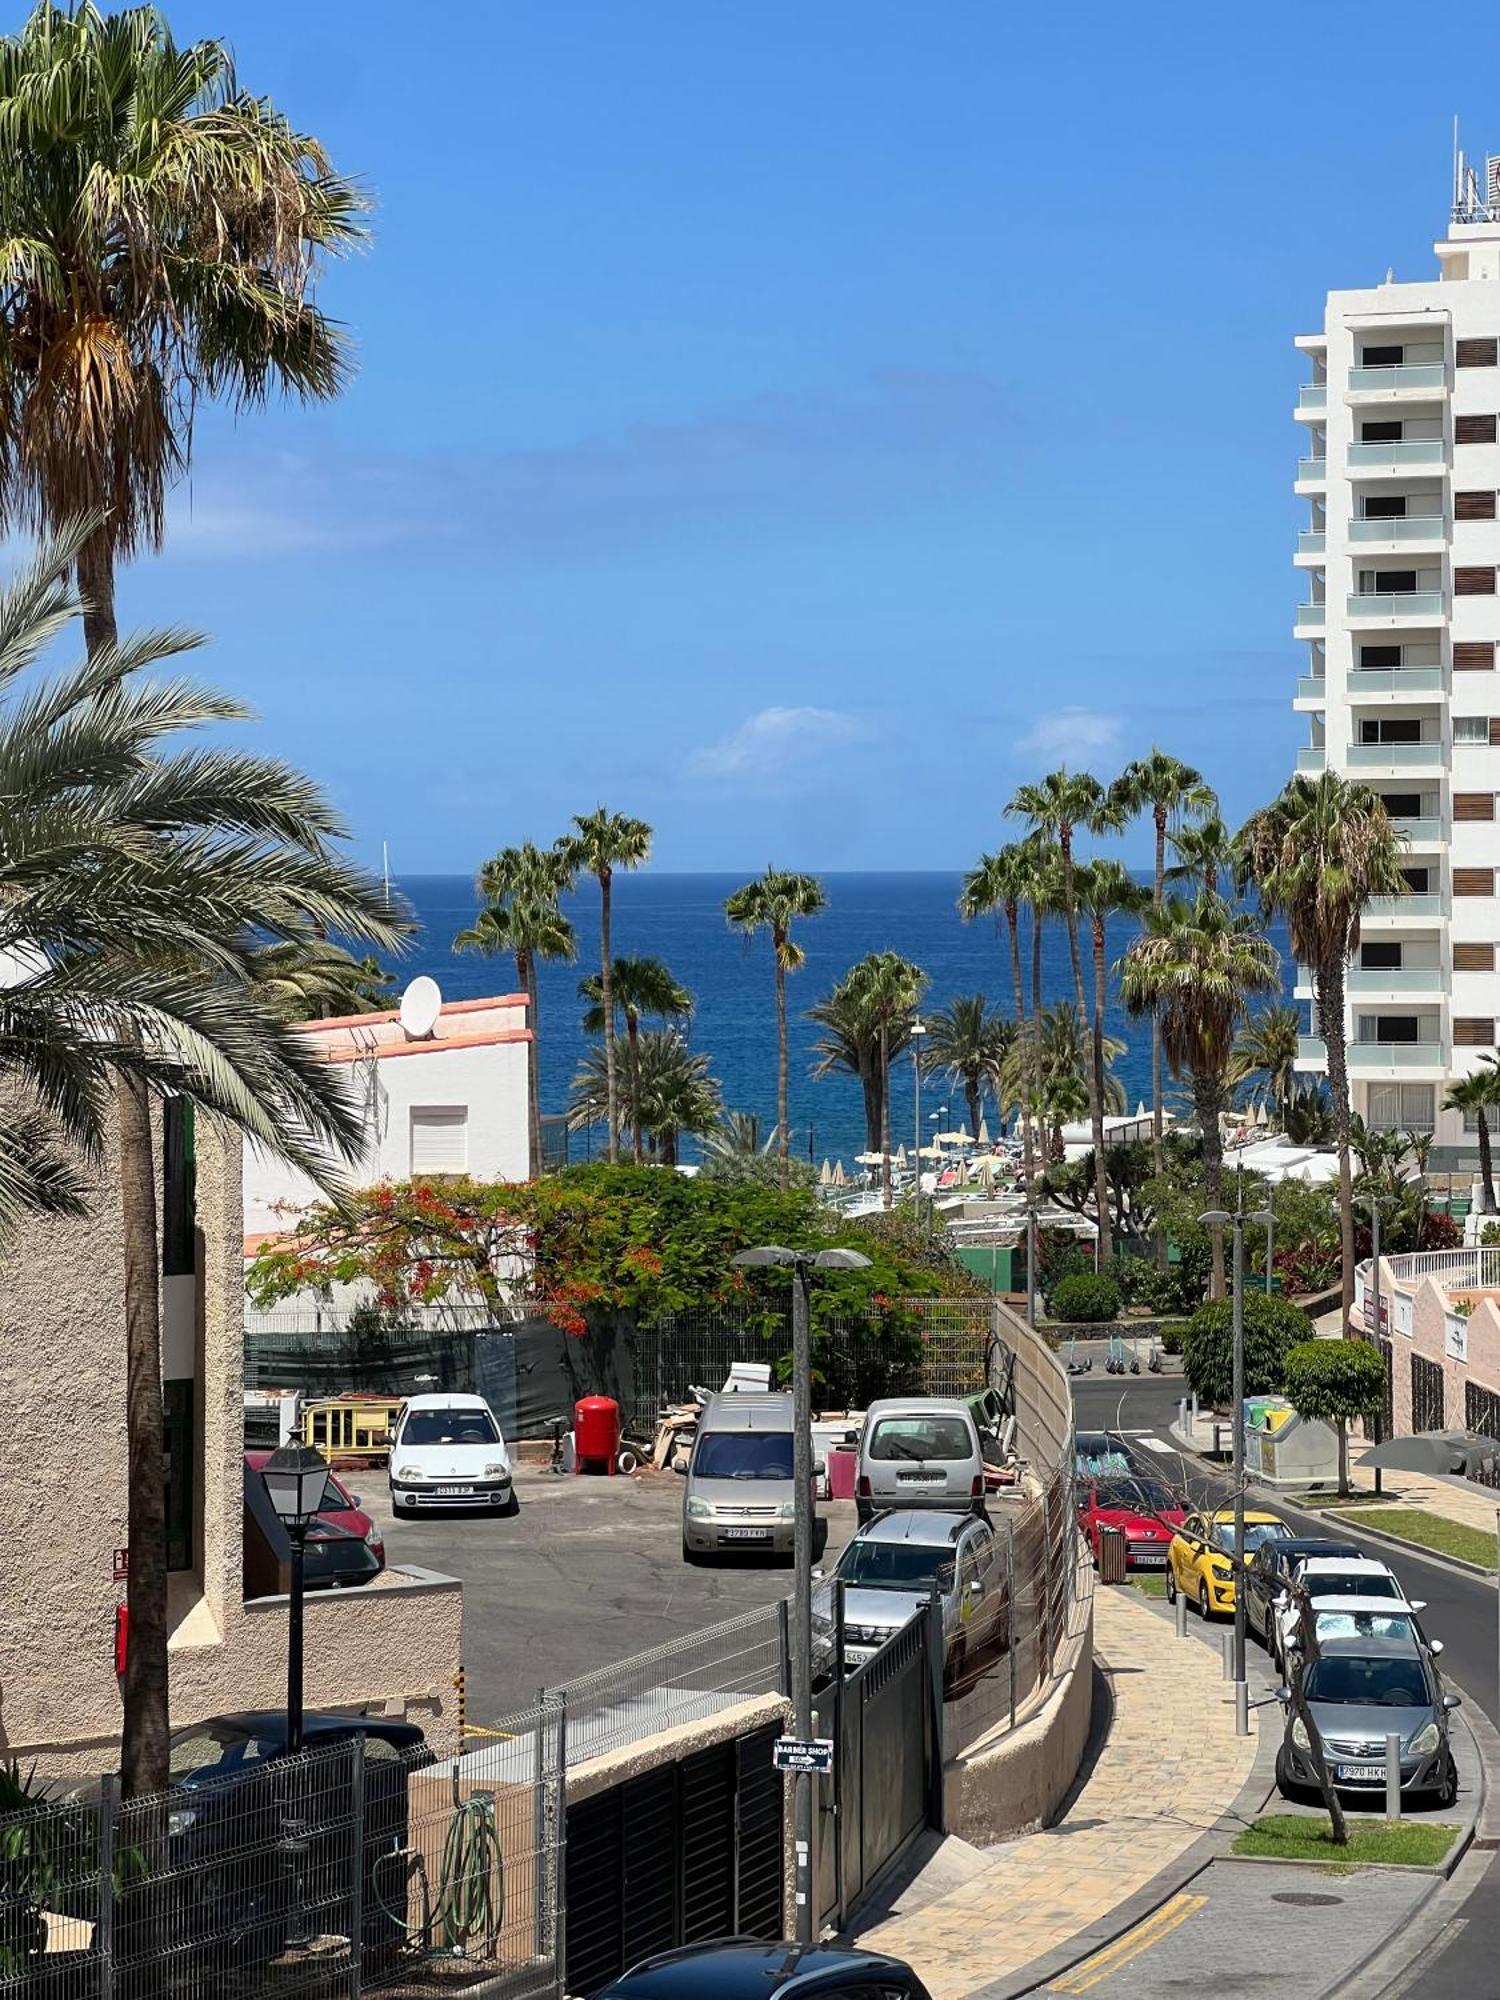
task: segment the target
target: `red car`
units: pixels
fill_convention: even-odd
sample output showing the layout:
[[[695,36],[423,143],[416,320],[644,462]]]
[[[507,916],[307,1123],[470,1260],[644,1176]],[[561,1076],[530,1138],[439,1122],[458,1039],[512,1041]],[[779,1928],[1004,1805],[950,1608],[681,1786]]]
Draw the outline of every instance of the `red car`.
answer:
[[[365,1542],[380,1567],[384,1568],[385,1554],[381,1529],[358,1505],[358,1496],[352,1494],[335,1473],[329,1470],[319,1515]],[[270,1450],[246,1450],[245,1462],[248,1469],[259,1472],[271,1455]]]
[[[1100,1555],[1100,1533],[1106,1527],[1117,1529],[1126,1537],[1126,1568],[1165,1570],[1168,1546],[1175,1528],[1186,1518],[1182,1497],[1165,1485],[1136,1475],[1115,1474],[1091,1481],[1079,1481],[1078,1522],[1087,1537],[1096,1565]]]

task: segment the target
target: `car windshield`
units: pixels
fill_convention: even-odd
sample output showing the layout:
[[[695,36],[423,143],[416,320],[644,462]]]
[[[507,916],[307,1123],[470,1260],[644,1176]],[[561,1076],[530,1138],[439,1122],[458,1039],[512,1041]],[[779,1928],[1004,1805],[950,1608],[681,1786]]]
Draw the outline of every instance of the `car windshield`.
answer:
[[[1284,1524],[1277,1522],[1246,1523],[1244,1527],[1244,1546],[1247,1557],[1269,1542],[1287,1537],[1288,1531]],[[1212,1528],[1213,1538],[1219,1547],[1232,1554],[1234,1550],[1234,1525],[1232,1521],[1214,1521]]]
[[[1398,1598],[1402,1593],[1394,1577],[1345,1574],[1324,1575],[1304,1573],[1301,1580],[1306,1586],[1311,1596],[1318,1599],[1336,1596],[1354,1596],[1378,1598]]]
[[[1420,1659],[1406,1658],[1324,1655],[1314,1664],[1307,1676],[1305,1690],[1308,1700],[1327,1703],[1383,1706],[1414,1706],[1428,1703],[1431,1699]]]
[[[274,1746],[253,1736],[241,1725],[224,1722],[206,1724],[182,1733],[171,1740],[169,1758],[169,1777],[173,1785],[198,1785],[233,1776],[247,1765],[259,1763],[270,1754]]]
[[[330,1476],[326,1483],[324,1493],[319,1505],[319,1513],[339,1513],[351,1510],[351,1502]]]
[[[968,1426],[959,1416],[922,1415],[884,1418],[876,1422],[869,1447],[869,1458],[878,1461],[909,1460],[963,1461],[974,1457],[974,1442]]]
[[[790,1432],[763,1432],[711,1431],[700,1434],[691,1469],[698,1478],[719,1479],[786,1481],[793,1477],[793,1438]]]
[[[1363,1611],[1319,1611],[1316,1615],[1317,1632],[1320,1640],[1339,1638],[1369,1638],[1411,1640],[1414,1636],[1410,1614],[1403,1612],[1382,1613]]]
[[[1136,1478],[1120,1478],[1101,1482],[1095,1490],[1095,1504],[1100,1508],[1119,1508],[1148,1513],[1177,1512],[1181,1509],[1180,1499],[1166,1487]]]
[[[881,1587],[895,1586],[950,1589],[954,1574],[952,1552],[937,1546],[874,1540],[857,1539],[847,1547],[837,1567],[836,1575],[848,1584]]]
[[[444,1445],[490,1445],[500,1442],[499,1431],[487,1409],[457,1407],[453,1408],[424,1408],[409,1411],[401,1432],[400,1443],[405,1446]]]

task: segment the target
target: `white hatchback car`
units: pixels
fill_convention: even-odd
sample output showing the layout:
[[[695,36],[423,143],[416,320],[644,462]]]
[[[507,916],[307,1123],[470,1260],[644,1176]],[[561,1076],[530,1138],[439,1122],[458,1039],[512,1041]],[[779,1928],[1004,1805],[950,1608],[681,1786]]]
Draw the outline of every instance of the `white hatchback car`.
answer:
[[[1377,1598],[1405,1603],[1405,1589],[1386,1564],[1373,1558],[1312,1556],[1305,1559],[1293,1569],[1294,1580],[1306,1590],[1310,1599],[1319,1601],[1339,1597]],[[1288,1594],[1280,1601],[1275,1616],[1276,1631],[1268,1647],[1279,1667],[1284,1664],[1288,1648],[1294,1643],[1299,1617],[1297,1602]]]
[[[397,1515],[424,1507],[480,1508],[515,1513],[517,1509],[511,1464],[499,1424],[484,1398],[471,1394],[439,1392],[408,1397],[397,1421],[390,1448],[388,1470],[392,1506]]]

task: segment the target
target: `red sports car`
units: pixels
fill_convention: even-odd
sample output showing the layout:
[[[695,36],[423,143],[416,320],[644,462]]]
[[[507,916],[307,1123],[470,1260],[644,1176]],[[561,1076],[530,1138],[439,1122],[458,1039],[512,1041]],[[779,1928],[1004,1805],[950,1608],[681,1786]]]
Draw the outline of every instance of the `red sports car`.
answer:
[[[381,1529],[358,1505],[358,1496],[353,1495],[336,1474],[330,1470],[319,1510],[320,1516],[365,1542],[380,1567],[384,1568],[385,1554]],[[246,1467],[253,1471],[260,1471],[272,1454],[267,1450],[247,1450],[245,1454]]]
[[[1164,1484],[1133,1475],[1111,1475],[1106,1478],[1079,1482],[1078,1523],[1087,1536],[1096,1564],[1099,1560],[1101,1530],[1106,1527],[1118,1530],[1125,1536],[1127,1568],[1165,1570],[1168,1546],[1175,1528],[1186,1518],[1182,1497]]]

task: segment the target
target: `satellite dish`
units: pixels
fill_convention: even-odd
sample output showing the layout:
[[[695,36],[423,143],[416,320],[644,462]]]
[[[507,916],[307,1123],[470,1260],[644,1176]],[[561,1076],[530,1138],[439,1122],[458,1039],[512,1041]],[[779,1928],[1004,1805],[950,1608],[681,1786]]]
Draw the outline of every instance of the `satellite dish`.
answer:
[[[422,974],[411,981],[402,995],[399,1010],[400,1025],[409,1040],[421,1040],[430,1037],[439,1017],[442,1005],[442,995],[436,979]]]

